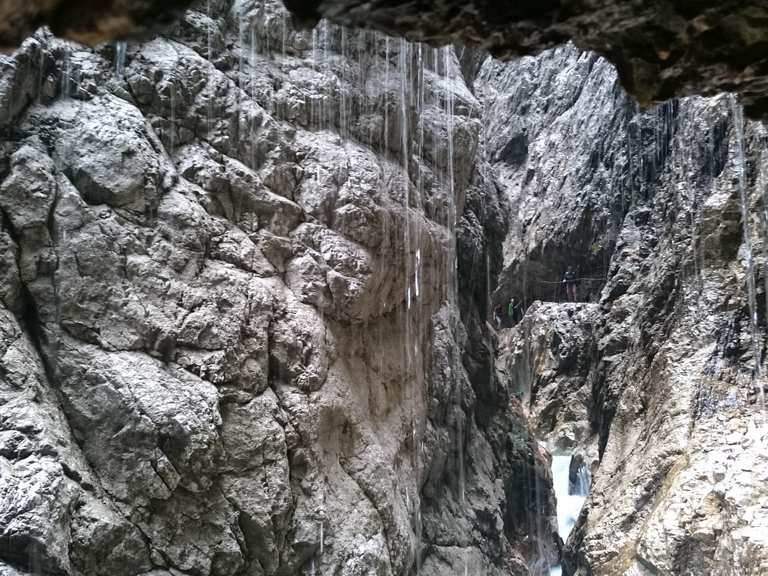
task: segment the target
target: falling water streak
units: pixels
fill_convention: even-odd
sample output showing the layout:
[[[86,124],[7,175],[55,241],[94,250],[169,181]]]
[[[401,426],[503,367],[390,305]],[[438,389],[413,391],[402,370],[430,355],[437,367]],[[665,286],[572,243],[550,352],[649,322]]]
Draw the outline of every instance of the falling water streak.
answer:
[[[271,59],[271,49],[270,42],[271,38],[270,29],[271,23],[269,15],[265,14],[264,19],[264,50],[263,52],[267,59]]]
[[[311,37],[310,47],[311,61],[310,65],[313,71],[317,72],[317,25],[312,30],[310,35]],[[305,94],[305,102],[308,106],[308,116],[307,121],[310,128],[316,128],[314,110],[315,100],[312,95],[307,92]]]
[[[237,37],[238,49],[237,54],[238,58],[237,75],[237,87],[240,92],[243,92],[243,81],[245,57],[245,19],[242,10],[242,6],[238,9],[237,16],[238,32]]]
[[[423,57],[424,47],[420,42],[416,49],[416,59],[415,78],[416,82],[415,99],[415,103],[417,110],[417,115],[416,119],[417,125],[416,155],[418,159],[416,179],[416,204],[423,208],[424,188],[424,115],[425,108],[424,89],[424,64]],[[416,272],[416,285],[418,291],[419,287],[422,270],[421,251],[417,251]]]
[[[387,95],[389,88],[389,78],[390,58],[389,54],[390,50],[389,45],[389,37],[385,37],[385,75],[383,103],[384,120],[383,121],[383,137],[384,147],[383,154],[386,161],[388,154],[388,149],[389,145],[388,141],[388,137],[389,129],[388,131],[389,116],[388,112],[389,106],[387,100]]]
[[[318,27],[316,26],[312,29],[311,36],[311,54],[312,66],[313,70],[317,71],[317,65],[318,59],[317,55],[318,45],[317,39],[318,31]]]
[[[240,118],[243,110],[243,102],[247,93],[246,74],[245,66],[247,61],[246,55],[247,37],[247,20],[243,12],[244,6],[240,4],[237,12],[238,34],[238,50],[237,99],[237,117]]]
[[[411,275],[411,248],[409,208],[410,204],[409,191],[408,149],[407,86],[407,63],[406,58],[407,42],[402,38],[399,43],[398,62],[398,68],[400,75],[400,91],[399,95],[400,101],[399,119],[400,137],[400,150],[402,157],[402,179],[404,242],[404,275],[406,286],[407,309],[405,323],[406,379],[410,376],[411,363],[410,348],[411,337],[410,328],[411,290],[410,281]],[[414,467],[418,466],[418,454],[416,436],[416,426],[415,403],[411,400],[411,428],[414,462]]]
[[[365,61],[367,32],[363,30],[358,33],[357,38],[357,48],[356,53],[357,67],[358,85],[362,88],[360,97],[358,114],[360,119],[366,118],[368,114],[368,108],[367,87],[368,79],[365,73],[366,63]],[[371,122],[367,134],[367,143],[369,148],[373,149],[374,130]],[[363,132],[363,124],[361,121],[361,136]],[[363,141],[365,141],[365,137],[362,137]]]
[[[71,90],[71,77],[72,73],[71,56],[71,50],[69,46],[67,46],[64,56],[64,72],[62,82],[62,93],[65,98],[70,96]]]
[[[442,56],[443,72],[444,101],[446,121],[446,153],[447,189],[448,207],[447,222],[449,233],[449,250],[447,279],[448,299],[453,315],[458,299],[456,294],[458,287],[456,282],[457,274],[456,233],[457,218],[455,200],[454,147],[454,102],[452,64],[452,46],[445,46],[439,50]],[[456,439],[458,494],[460,504],[465,502],[464,431],[463,412],[461,402],[460,366],[454,366],[453,374],[455,391]],[[458,338],[458,318],[452,318],[451,329],[453,338],[456,342]]]
[[[450,62],[450,58],[452,47],[449,45],[443,48],[444,53],[446,84],[445,82],[446,91],[447,128],[448,170],[448,177],[450,205],[451,209],[449,224],[451,231],[455,234],[456,221],[457,217],[455,203],[455,186],[454,163],[454,96],[452,88],[452,79]]]
[[[403,210],[404,276],[408,306],[404,312],[405,318],[405,369],[406,385],[409,391],[413,477],[415,481],[415,487],[413,505],[413,529],[415,537],[415,572],[420,575],[421,569],[422,526],[420,502],[418,498],[421,470],[420,462],[423,445],[419,440],[417,425],[417,411],[422,405],[423,363],[419,363],[419,354],[418,339],[421,335],[420,311],[417,306],[415,315],[411,311],[411,283],[414,271],[414,240],[419,241],[418,230],[411,230],[410,157],[409,138],[410,134],[409,111],[410,81],[411,77],[409,73],[410,45],[406,40],[400,39],[398,44],[397,67],[400,82],[399,91],[399,109],[397,115],[399,126],[399,149],[401,156]],[[387,61],[386,84],[388,88],[389,54],[389,38],[385,42],[385,56]],[[387,133],[387,122],[385,122],[385,136]]]
[[[42,92],[43,83],[45,78],[46,58],[46,51],[41,48],[39,56],[36,94],[39,96]]]
[[[115,50],[116,55],[115,60],[115,74],[118,79],[124,77],[125,64],[127,48],[127,41],[119,41],[116,43]]]
[[[320,21],[313,31],[313,67],[318,75],[322,77],[323,71],[322,33],[322,25],[323,21]],[[313,104],[314,126],[316,130],[323,130],[323,88],[324,80],[320,79],[318,83],[317,93],[313,97]]]
[[[170,78],[170,115],[169,138],[169,152],[171,157],[173,157],[175,150],[175,133],[176,129],[175,122],[175,100],[176,86],[173,77]]]
[[[281,13],[281,54],[284,58],[287,53],[287,13],[284,8]]]
[[[760,213],[760,219],[762,230],[764,293],[766,312],[768,317],[768,183],[766,180],[766,170],[768,170],[768,152],[764,150],[760,156],[760,163],[758,175],[758,191],[761,195],[762,205],[762,209]],[[766,417],[765,383],[762,381],[758,381],[758,391],[762,414]]]
[[[756,289],[754,275],[754,262],[750,220],[749,200],[746,182],[746,165],[744,145],[744,128],[743,109],[734,96],[730,96],[730,102],[735,131],[736,157],[737,166],[736,167],[741,208],[743,239],[746,251],[747,263],[747,279],[748,301],[754,365],[753,379],[757,380],[757,384],[760,391],[762,402],[763,388],[760,379],[760,347],[757,320]]]
[[[250,69],[249,79],[250,87],[250,98],[252,102],[256,101],[256,78],[255,73],[257,53],[257,41],[256,24],[252,22],[250,25],[250,57],[249,61]],[[255,146],[251,146],[251,151],[250,158],[251,168],[255,170],[256,164],[256,150]],[[256,119],[255,115],[251,114],[251,134],[252,136],[256,129]]]
[[[319,526],[319,552],[320,556],[322,556],[324,552],[324,524],[322,520],[321,519]]]
[[[323,69],[324,59],[322,48],[322,27],[323,21],[320,21],[313,32],[314,47],[313,58],[313,64],[318,75],[322,76],[324,71]],[[315,126],[317,130],[322,130],[324,126],[323,123],[323,99],[324,79],[320,79],[316,95],[314,99],[314,103]]]
[[[212,46],[213,22],[211,15],[211,9],[210,0],[207,0],[206,8],[208,20],[207,25],[207,59],[209,64],[208,73],[208,86],[209,90],[207,108],[207,132],[210,138],[213,116],[213,107],[215,94],[214,83],[214,74]]]
[[[420,280],[421,258],[421,253],[420,248],[417,248],[415,255],[414,284],[414,294],[417,301],[420,296]]]
[[[424,95],[424,72],[423,49],[422,44],[418,44],[416,51],[416,105],[419,112],[417,119],[417,133],[418,137],[417,144],[417,156],[420,160],[424,158],[424,116],[423,112],[425,108]],[[417,203],[421,204],[423,189],[423,178],[422,171],[420,168],[417,178],[417,195],[418,193]]]
[[[400,104],[399,117],[400,139],[400,148],[402,163],[402,183],[404,230],[404,276],[406,285],[407,307],[409,311],[411,307],[410,263],[410,228],[409,207],[410,203],[409,192],[408,149],[407,102],[407,80],[406,41],[402,38],[399,43],[398,60],[398,69],[400,76],[400,89],[399,96]],[[409,325],[409,320],[406,316],[406,350],[409,354],[410,340],[408,331]],[[413,428],[414,442],[415,447],[415,418]]]
[[[348,120],[346,106],[345,93],[343,79],[343,72],[348,61],[347,48],[346,28],[342,25],[341,30],[341,45],[340,49],[341,53],[340,67],[338,87],[339,95],[339,106],[340,110],[339,119],[339,132],[343,140],[346,140],[348,136]]]
[[[321,90],[328,89],[327,97],[321,97],[321,127],[331,128],[331,87],[329,82],[325,81],[321,84]],[[320,22],[322,34],[322,48],[323,70],[326,75],[326,78],[330,78],[330,61],[328,57],[328,42],[329,24],[325,19]]]

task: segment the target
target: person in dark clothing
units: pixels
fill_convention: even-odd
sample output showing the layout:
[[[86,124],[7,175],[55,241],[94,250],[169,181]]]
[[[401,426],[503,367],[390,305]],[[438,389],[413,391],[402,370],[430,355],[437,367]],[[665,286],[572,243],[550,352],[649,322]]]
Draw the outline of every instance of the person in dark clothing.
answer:
[[[577,278],[576,273],[570,265],[566,271],[563,280],[564,285],[565,283],[567,300],[570,302],[576,302],[576,292]]]
[[[507,316],[509,324],[513,326],[522,318],[522,310],[521,303],[516,300],[515,297],[512,297],[509,302],[507,306]]]
[[[515,317],[517,305],[514,297],[512,297],[509,302],[507,306],[507,315],[509,322],[513,324]]]

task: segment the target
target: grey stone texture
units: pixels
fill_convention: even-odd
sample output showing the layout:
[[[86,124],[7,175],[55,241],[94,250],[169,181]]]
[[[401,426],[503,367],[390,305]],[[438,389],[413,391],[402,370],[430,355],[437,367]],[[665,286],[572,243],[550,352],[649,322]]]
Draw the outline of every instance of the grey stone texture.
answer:
[[[493,144],[492,164],[513,206],[503,271],[493,300],[504,303],[513,295],[528,306],[520,323],[501,329],[496,367],[523,399],[532,425],[552,452],[574,454],[590,468],[593,483],[585,508],[563,551],[564,575],[759,575],[767,571],[766,446],[764,352],[766,327],[765,128],[761,123],[744,122],[732,96],[682,99],[643,113],[617,89],[615,72],[601,60],[567,46],[539,56],[504,65],[487,60],[478,76],[489,101],[486,141]],[[578,303],[567,302],[561,281],[569,264],[584,278],[577,287]]]
[[[316,574],[523,574],[542,548],[554,562],[548,464],[504,382],[493,382],[493,330],[486,324],[480,295],[458,289],[474,281],[472,262],[501,261],[501,246],[481,241],[486,233],[504,237],[507,208],[486,174],[480,146],[481,106],[462,75],[456,53],[324,24],[315,31],[299,30],[277,1],[218,0],[191,8],[167,35],[128,45],[124,62],[113,45],[92,49],[39,32],[0,64],[0,159],[2,346],[0,445],[0,562],[21,574],[200,576]],[[546,532],[540,543],[525,538],[539,517],[531,494],[544,494]]]
[[[765,128],[747,120],[731,96],[677,100],[644,112],[625,94],[609,61],[570,45],[504,64],[458,47],[434,48],[322,22],[314,31],[301,29],[275,0],[212,0],[189,9],[167,34],[127,45],[87,48],[39,31],[0,65],[0,575],[47,574],[73,576],[538,575],[561,561],[565,575],[759,575],[768,571],[763,356],[765,325]],[[558,539],[547,451],[576,453],[594,479],[586,507],[567,543]],[[561,280],[568,265],[578,271],[577,302],[566,302]],[[514,297],[522,317],[497,314]]]

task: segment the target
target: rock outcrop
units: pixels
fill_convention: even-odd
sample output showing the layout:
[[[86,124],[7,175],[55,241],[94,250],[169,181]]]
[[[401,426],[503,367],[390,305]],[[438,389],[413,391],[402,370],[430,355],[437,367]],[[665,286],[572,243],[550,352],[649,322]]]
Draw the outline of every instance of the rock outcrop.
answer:
[[[127,45],[86,48],[39,31],[0,65],[0,575],[124,576],[341,574],[348,575],[542,574],[560,560],[565,575],[758,575],[768,571],[765,457],[766,207],[765,127],[743,119],[734,96],[675,100],[643,112],[623,90],[609,61],[570,44],[509,63],[483,58],[483,52],[434,48],[322,22],[314,31],[300,30],[279,3],[269,0],[212,0],[185,13],[167,35]],[[587,504],[567,542],[558,541],[547,453],[573,453],[571,483],[587,468],[593,481]],[[569,266],[578,272],[577,302],[567,302],[561,279]],[[375,25],[388,27],[385,8],[372,5]],[[661,67],[686,61],[672,50]],[[440,33],[452,37],[469,29],[445,26]],[[335,17],[355,20],[360,13],[339,11]],[[539,48],[562,38],[541,36]],[[413,24],[405,10],[397,27]]]
[[[684,3],[671,0],[632,2],[600,0],[578,3],[561,0],[542,2],[528,0],[501,2],[483,1],[441,0],[427,4],[386,0],[359,2],[355,0],[285,0],[292,10],[308,19],[324,17],[351,25],[370,27],[422,41],[436,42],[457,41],[487,49],[496,57],[531,54],[572,40],[580,48],[601,54],[615,66],[625,89],[644,105],[678,96],[695,94],[710,95],[725,91],[739,92],[749,115],[763,118],[768,110],[764,89],[766,26],[766,5],[757,2],[747,3],[737,1]]]
[[[489,288],[501,267],[501,239],[506,235],[507,205],[489,177],[479,137],[481,110],[450,47],[440,50],[324,24],[313,32],[297,30],[280,3],[217,0],[187,12],[169,35],[122,47],[87,48],[39,32],[0,64],[2,259],[0,331],[0,571],[4,574],[131,575],[422,574],[525,574],[528,563],[555,561],[548,465],[505,382],[494,378],[493,332],[487,322]],[[487,285],[472,292],[478,265],[486,272]],[[532,526],[541,527],[542,537],[531,541]]]
[[[514,207],[496,303],[515,297],[528,306],[524,318],[500,338],[498,366],[526,402],[533,426],[554,452],[575,454],[590,467],[594,479],[587,504],[563,551],[564,574],[629,575],[763,574],[768,568],[764,400],[766,237],[765,218],[765,131],[763,125],[744,121],[732,97],[681,99],[642,113],[618,91],[615,73],[600,59],[567,47],[507,65],[487,61],[479,74],[486,98],[486,127],[493,170]],[[568,264],[579,270],[578,303],[568,303],[560,282]]]
[[[712,95],[725,91],[739,93],[751,117],[764,118],[768,112],[768,100],[765,95],[766,69],[765,47],[768,40],[768,9],[763,2],[720,1],[678,2],[671,0],[624,2],[617,0],[594,0],[578,3],[561,0],[545,2],[530,0],[491,2],[484,0],[441,0],[427,3],[343,0],[285,0],[297,20],[312,26],[324,17],[338,23],[378,30],[397,36],[442,44],[456,41],[490,51],[496,58],[537,53],[572,40],[581,48],[601,54],[615,66],[625,89],[644,105],[682,95]],[[188,0],[159,1],[153,0],[93,0],[85,4],[76,0],[11,0],[0,7],[0,47],[15,47],[41,24],[49,24],[56,34],[92,43],[139,34],[161,27],[192,3]]]
[[[18,46],[41,26],[48,26],[58,36],[94,45],[103,42],[131,35],[135,36],[158,31],[173,24],[190,4],[190,0],[90,0],[86,2],[73,0],[5,0],[0,6],[0,50],[8,50]]]

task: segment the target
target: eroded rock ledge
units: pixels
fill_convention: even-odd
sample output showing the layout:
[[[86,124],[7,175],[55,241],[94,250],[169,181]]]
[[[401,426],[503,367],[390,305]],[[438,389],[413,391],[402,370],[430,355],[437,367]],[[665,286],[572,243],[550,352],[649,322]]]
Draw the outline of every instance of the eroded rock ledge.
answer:
[[[623,86],[643,105],[683,95],[712,95],[724,91],[739,92],[749,116],[762,119],[768,111],[768,77],[768,6],[765,1],[711,0],[644,0],[632,3],[615,0],[521,0],[498,2],[487,0],[439,0],[431,2],[408,0],[285,0],[297,19],[310,25],[323,17],[348,25],[371,28],[412,39],[441,43],[458,41],[485,49],[501,58],[534,53],[572,39],[580,48],[596,51],[615,64]],[[48,23],[55,33],[83,41],[98,42],[167,21],[170,15],[189,3],[185,0],[162,2],[158,0],[94,0],[84,3],[71,0],[12,0],[0,9],[0,47],[15,46],[37,27]]]
[[[0,51],[14,48],[41,26],[48,25],[56,35],[92,45],[128,35],[136,35],[159,29],[177,19],[181,11],[192,3],[188,0],[3,0],[0,4]]]
[[[614,0],[587,0],[576,2],[564,0],[534,0],[495,2],[487,0],[443,0],[428,2],[377,0],[370,2],[347,0],[287,0],[288,7],[307,18],[318,15],[351,25],[368,26],[414,39],[440,42],[457,40],[484,48],[499,58],[534,53],[572,39],[580,48],[598,52],[614,64],[624,87],[643,105],[675,96],[695,94],[710,95],[725,91],[739,92],[750,115],[763,116],[768,108],[765,92],[765,49],[768,30],[768,10],[764,2],[714,1],[658,1],[625,2]]]

